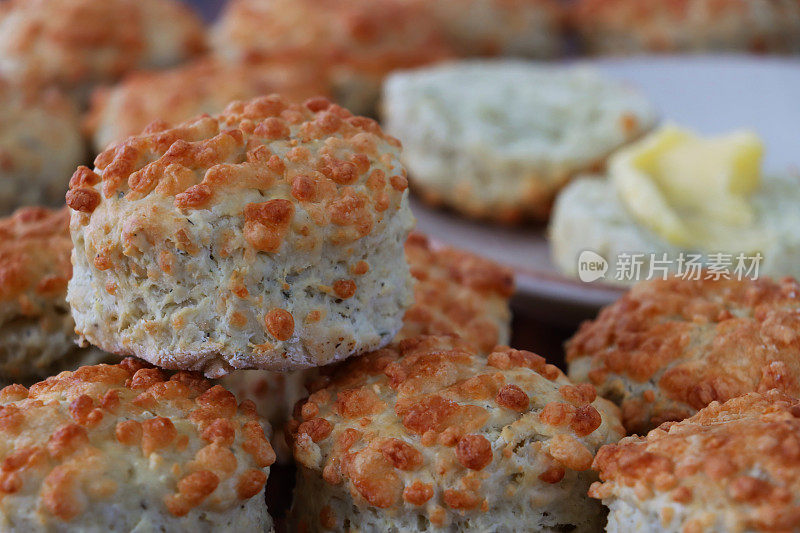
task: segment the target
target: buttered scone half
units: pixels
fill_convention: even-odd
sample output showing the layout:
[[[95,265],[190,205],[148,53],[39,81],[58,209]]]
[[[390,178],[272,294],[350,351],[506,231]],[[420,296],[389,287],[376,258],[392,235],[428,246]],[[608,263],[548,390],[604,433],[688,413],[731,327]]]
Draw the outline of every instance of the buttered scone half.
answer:
[[[0,4],[0,74],[45,85],[58,85],[83,101],[94,84],[113,81],[126,72],[139,68],[159,68],[173,65],[203,50],[205,37],[200,19],[179,0],[12,0]]]
[[[95,348],[80,348],[66,299],[67,285],[71,275],[70,253],[72,246],[68,228],[70,215],[68,209],[52,210],[36,207],[18,209],[13,215],[0,219],[0,384],[27,383],[64,370],[72,370],[82,365],[95,363],[112,357]]]
[[[574,23],[583,48],[594,54],[630,54],[652,52],[670,53],[691,52],[740,51],[760,53],[797,53],[800,49],[800,3],[794,0],[682,0],[675,2],[665,2],[661,0],[579,0],[574,7]]]
[[[591,382],[600,394],[620,405],[625,426],[630,433],[643,434],[665,421],[682,420],[714,401],[724,401],[751,392],[762,392],[775,388],[794,396],[800,396],[800,284],[791,278],[776,282],[766,278],[755,281],[715,280],[696,281],[672,278],[637,284],[618,301],[601,311],[597,319],[584,323],[574,337],[566,343],[566,353],[570,378],[577,382]]]
[[[12,82],[0,75],[0,215],[10,213],[13,209],[26,205],[61,205],[68,186],[69,177],[77,166],[83,162],[84,148],[78,112],[70,100],[55,90],[40,90],[30,84]]]
[[[686,246],[669,240],[646,225],[631,212],[612,183],[598,177],[583,177],[566,186],[556,201],[548,230],[553,262],[564,273],[577,277],[581,252],[588,250],[596,253],[608,262],[607,281],[624,285],[632,281],[615,275],[624,269],[625,262],[635,253],[645,276],[654,267],[659,268],[657,261],[665,256],[669,261],[665,264],[672,273],[677,273],[679,257],[697,256],[703,266],[708,266],[716,253],[728,254],[727,267],[731,274],[738,264],[739,255],[744,258],[745,272],[778,278],[786,276],[800,277],[800,235],[796,230],[800,222],[800,175],[792,173],[764,175],[758,189],[748,198],[752,211],[752,224],[741,229],[758,234],[757,242],[751,246],[744,232],[733,227],[730,244],[713,245],[706,251],[690,244]],[[753,259],[760,256],[756,270],[749,270],[754,266]]]
[[[558,1],[550,0],[440,0],[433,2],[422,0],[405,0],[410,3],[416,2],[429,10],[449,43],[460,56],[490,55],[521,56],[536,58],[549,58],[557,56],[564,51],[563,24],[565,11]]]
[[[575,175],[593,168],[601,168],[611,152],[648,131],[655,124],[656,112],[649,102],[630,88],[583,67],[563,67],[519,61],[468,61],[392,74],[384,86],[382,105],[384,124],[387,131],[401,140],[404,146],[403,160],[407,165],[415,192],[430,204],[447,206],[468,216],[506,222],[517,222],[529,219],[547,220],[553,199],[560,188]]]
[[[795,531],[800,520],[800,405],[797,400],[775,390],[762,393],[752,393],[722,403],[714,402],[685,421],[666,423],[642,437],[629,437],[600,449],[593,464],[602,481],[591,486],[590,494],[611,508],[606,532],[613,533],[630,532],[667,533]]]
[[[312,97],[328,95],[328,87],[318,70],[300,62],[278,61],[253,61],[233,62],[204,58],[186,65],[163,71],[142,71],[131,74],[116,86],[99,88],[93,95],[91,108],[85,124],[96,150],[100,153],[111,144],[140,133],[154,121],[174,125],[203,113],[218,114],[232,101],[249,99],[268,94],[279,93],[297,103]]]
[[[413,337],[332,368],[306,402],[299,405],[289,426],[298,473],[290,522],[299,530],[364,531],[595,531],[602,527],[604,512],[586,496],[595,474],[589,469],[596,451],[604,444],[617,441],[623,433],[615,406],[596,396],[592,385],[574,385],[557,369],[536,354],[501,347],[487,356],[477,354],[473,346],[455,337]]]
[[[357,114],[373,114],[383,78],[393,70],[412,68],[447,59],[452,55],[437,25],[420,2],[403,0],[233,0],[228,2],[213,30],[211,41],[214,53],[228,61],[252,58],[288,60],[312,65],[326,81],[334,100]]]
[[[514,289],[513,271],[482,257],[457,249],[445,247],[433,247],[425,235],[415,232],[410,235],[405,244],[405,252],[413,279],[414,304],[406,311],[402,327],[395,340],[422,335],[456,335],[471,343],[483,354],[489,354],[495,346],[509,344],[510,338],[511,312],[509,302]],[[260,414],[270,421],[277,433],[281,432],[296,402],[307,396],[306,381],[315,381],[316,371],[276,372],[253,370],[232,372],[220,381],[240,399],[250,399],[255,403]],[[279,460],[290,458],[282,443],[281,436],[277,435],[275,441]]]
[[[165,368],[198,370],[216,378],[236,369],[255,368],[284,371],[327,364],[388,343],[400,329],[404,312],[411,303],[411,278],[402,248],[414,222],[408,203],[406,172],[399,160],[400,142],[382,132],[374,120],[356,116],[323,98],[292,105],[275,95],[231,104],[222,115],[198,117],[179,126],[131,138],[98,155],[94,170],[81,166],[72,178],[66,202],[73,210],[71,222],[74,274],[67,293],[78,333],[93,344],[113,353],[140,357]]]
[[[251,402],[237,404],[233,394],[194,373],[181,372],[171,376],[131,357],[116,365],[87,366],[51,377],[30,387],[11,385],[0,391],[0,433],[2,466],[0,492],[0,528],[8,532],[71,531],[101,532],[116,531],[271,531],[273,526],[264,501],[264,487],[275,456],[263,429],[269,426],[258,417]]]

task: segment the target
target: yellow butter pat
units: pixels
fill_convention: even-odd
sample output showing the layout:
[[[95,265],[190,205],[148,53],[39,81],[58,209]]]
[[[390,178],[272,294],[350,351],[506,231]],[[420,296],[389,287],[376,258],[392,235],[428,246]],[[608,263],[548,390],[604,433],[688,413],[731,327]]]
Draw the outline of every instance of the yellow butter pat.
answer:
[[[755,215],[749,198],[760,187],[764,145],[757,135],[748,131],[738,131],[720,137],[705,138],[673,125],[667,125],[638,142],[620,151],[612,157],[609,163],[610,178],[625,206],[636,220],[672,244],[686,248],[711,251],[748,251],[758,249],[759,235],[754,225]]]

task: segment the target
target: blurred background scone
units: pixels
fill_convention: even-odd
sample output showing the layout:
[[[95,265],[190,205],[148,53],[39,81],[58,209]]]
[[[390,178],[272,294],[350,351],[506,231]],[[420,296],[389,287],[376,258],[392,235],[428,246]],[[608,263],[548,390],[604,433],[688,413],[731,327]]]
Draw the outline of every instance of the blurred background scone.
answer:
[[[800,396],[800,284],[791,278],[778,283],[765,278],[756,281],[714,280],[693,281],[673,278],[666,281],[658,280],[638,284],[618,301],[600,312],[596,320],[584,323],[566,347],[570,378],[577,382],[590,382],[597,387],[598,393],[620,405],[625,426],[629,432],[642,434],[666,421],[686,418],[713,401],[724,401],[743,394],[777,388],[791,395]]]
[[[761,171],[764,146],[755,134],[743,130],[716,137],[705,138],[673,125],[667,125],[638,142],[620,150],[611,157],[605,177],[586,177],[569,184],[557,199],[549,229],[553,262],[565,274],[577,276],[579,255],[586,250],[594,251],[608,262],[610,273],[618,272],[622,263],[636,253],[643,273],[649,272],[656,261],[666,256],[670,270],[677,273],[681,256],[695,255],[697,264],[709,266],[722,254],[728,254],[732,266],[754,267],[754,258],[760,257],[751,275],[800,277],[800,208],[800,175],[796,171],[773,174]],[[609,275],[606,281],[627,283],[631,280]]]
[[[213,30],[212,43],[214,52],[227,60],[249,58],[290,60],[314,65],[326,78],[335,101],[357,114],[369,114],[373,112],[383,78],[393,70],[410,68],[443,60],[452,55],[432,19],[418,3],[400,0],[230,0]]]
[[[665,424],[644,437],[629,437],[616,444],[604,446],[598,453],[593,465],[603,482],[592,486],[590,495],[603,501],[611,510],[606,531],[610,533],[634,532],[663,533],[716,532],[795,531],[800,520],[800,424],[798,400],[774,390],[761,394],[752,393],[721,404],[715,402],[685,421]]]
[[[326,383],[297,408],[290,426],[294,455],[299,467],[291,520],[297,530],[368,531],[495,531],[544,530],[597,531],[602,525],[603,513],[585,494],[595,475],[589,470],[595,451],[603,444],[616,441],[622,433],[615,406],[597,397],[591,385],[574,386],[558,369],[533,353],[504,348],[485,356],[476,355],[472,347],[453,337],[414,337],[347,362],[330,370]]]
[[[231,104],[221,115],[200,117],[174,128],[131,138],[99,155],[94,171],[82,166],[73,176],[66,203],[73,209],[72,224],[74,274],[67,293],[78,332],[93,344],[114,353],[139,356],[163,367],[204,371],[215,378],[235,369],[293,370],[329,363],[388,343],[400,329],[403,314],[411,302],[411,280],[402,247],[415,221],[408,206],[406,173],[398,158],[401,145],[370,119],[358,117],[322,98],[294,105],[275,95]]]
[[[195,374],[183,372],[170,376],[137,360],[127,359],[117,365],[87,366],[49,378],[28,388],[15,384],[0,391],[0,411],[4,422],[0,430],[3,498],[0,513],[1,529],[11,532],[54,531],[82,531],[99,533],[111,531],[270,531],[273,526],[264,501],[264,487],[275,455],[264,433],[265,424],[256,414],[252,404],[245,403],[238,407],[233,394]]]
[[[40,90],[30,84],[16,83],[0,76],[0,215],[10,213],[14,208],[26,205],[41,204],[55,206],[63,204],[70,176],[85,157],[84,147],[77,110],[69,100],[55,90]]]
[[[100,152],[111,144],[140,133],[153,121],[174,125],[204,113],[215,114],[222,112],[228,103],[237,100],[245,100],[266,94],[278,93],[297,103],[316,96],[327,96],[328,88],[323,76],[315,69],[305,64],[283,61],[255,61],[233,62],[205,58],[174,69],[159,71],[144,71],[131,74],[116,86],[100,89],[94,94],[86,125],[96,151]]]
[[[546,220],[556,192],[577,173],[602,167],[609,153],[649,130],[657,120],[655,110],[647,100],[631,89],[587,69],[550,66],[508,60],[499,62],[469,61],[393,74],[385,83],[382,106],[386,130],[404,143],[403,159],[408,168],[415,192],[430,203],[445,205],[469,216],[507,222],[516,222],[527,219]]]
[[[113,81],[128,71],[140,68],[156,68],[170,66],[203,50],[205,46],[204,30],[200,21],[190,9],[178,0],[9,0],[0,4],[0,74],[45,85],[57,85],[74,94],[80,101],[85,100],[94,84]]]
[[[74,330],[74,324],[66,300],[67,283],[71,275],[70,253],[72,246],[68,228],[70,212],[65,208],[56,211],[35,207],[18,209],[13,215],[0,219],[0,384],[27,383],[64,370],[71,370],[85,364],[93,364],[113,357],[94,348],[79,348]]]
[[[565,37],[563,30],[565,8],[555,0],[406,0],[410,3],[416,2],[429,12],[452,47],[460,56],[501,55],[522,56],[536,58],[552,58],[564,52]]]
[[[455,335],[474,346],[483,354],[488,354],[497,345],[507,345],[510,340],[511,318],[510,299],[514,289],[513,273],[509,269],[479,256],[457,249],[433,246],[424,235],[416,232],[410,235],[405,244],[405,252],[414,281],[414,303],[405,313],[402,328],[395,340],[422,335]],[[276,431],[276,449],[279,460],[290,460],[290,454],[283,447],[282,430],[296,402],[308,395],[304,382],[316,379],[316,371],[274,372],[254,370],[232,372],[220,381],[240,399],[250,399],[255,403],[260,414],[272,424]]]
[[[574,24],[583,48],[592,54],[627,54],[653,52],[670,53],[736,51],[763,53],[800,53],[800,3],[794,0],[578,0],[574,8]]]

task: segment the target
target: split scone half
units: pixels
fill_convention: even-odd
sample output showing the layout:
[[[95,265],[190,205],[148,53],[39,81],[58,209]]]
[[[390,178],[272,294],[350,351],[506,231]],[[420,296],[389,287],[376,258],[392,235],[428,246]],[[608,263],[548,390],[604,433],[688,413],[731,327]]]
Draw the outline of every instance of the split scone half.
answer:
[[[575,175],[603,167],[611,152],[641,136],[655,125],[656,111],[644,97],[624,84],[605,78],[587,67],[567,67],[512,60],[471,60],[395,73],[385,82],[381,104],[385,129],[404,143],[403,160],[408,168],[414,190],[426,202],[447,207],[470,217],[510,223],[528,220],[547,220],[556,193]]]
[[[693,254],[699,256],[704,266],[709,266],[714,253],[726,253],[732,257],[730,268],[735,267],[737,256],[753,257],[758,252],[762,258],[758,266],[758,274],[778,278],[786,276],[800,277],[800,235],[796,230],[800,222],[800,175],[792,172],[765,175],[758,189],[750,198],[754,222],[742,230],[733,227],[734,238],[741,236],[738,249],[718,246],[708,251],[693,249],[671,242],[645,224],[633,214],[610,180],[599,177],[582,177],[567,185],[556,200],[548,231],[553,261],[558,269],[572,277],[578,277],[579,258],[582,252],[589,249],[608,261],[607,280],[619,284],[631,284],[626,280],[612,279],[613,274],[624,269],[625,263],[635,253],[642,273],[659,272],[659,259],[666,257],[669,261],[665,264],[672,273],[677,272],[678,257]],[[752,240],[745,240],[745,231],[752,228],[758,232],[757,249],[750,248]]]

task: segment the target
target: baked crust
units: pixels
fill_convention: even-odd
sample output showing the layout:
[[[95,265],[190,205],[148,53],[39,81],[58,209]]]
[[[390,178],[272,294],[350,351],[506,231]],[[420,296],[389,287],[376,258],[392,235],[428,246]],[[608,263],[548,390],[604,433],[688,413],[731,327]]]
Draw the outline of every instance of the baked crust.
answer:
[[[433,2],[422,0],[405,0],[423,6],[437,22],[447,40],[461,56],[520,56],[543,59],[556,57],[564,52],[564,22],[566,11],[558,1],[550,0],[440,0]]]
[[[181,2],[173,0],[11,0],[0,4],[0,72],[16,79],[23,79],[43,85],[54,84],[82,94],[94,83],[115,80],[126,72],[138,68],[168,67],[205,49],[204,30],[199,18]]]
[[[800,5],[794,0],[759,1],[750,0],[581,0],[573,8],[572,18],[586,48],[593,53],[622,53],[661,52],[665,53],[739,50],[760,53],[796,53],[800,48]]]
[[[495,346],[508,344],[510,337],[511,313],[508,302],[513,291],[513,271],[489,260],[462,250],[433,246],[424,234],[413,232],[405,243],[406,256],[414,282],[414,303],[404,315],[402,328],[394,340],[424,335],[452,335],[460,337],[473,344],[484,354],[488,354]],[[316,370],[288,372],[273,372],[253,370],[233,372],[220,382],[240,399],[250,399],[255,403],[261,415],[271,422],[276,431],[276,452],[280,461],[289,461],[292,455],[285,446],[282,431],[295,403],[308,394],[304,383],[315,380]],[[357,273],[368,267],[367,263],[357,263],[352,269]]]
[[[132,73],[116,86],[99,88],[93,95],[92,105],[84,126],[92,136],[95,148],[99,151],[130,136],[140,134],[154,121],[174,126],[203,113],[218,114],[232,101],[249,99],[266,94],[279,93],[293,102],[302,102],[311,97],[328,96],[329,88],[317,69],[309,65],[285,61],[255,61],[229,62],[211,58],[205,58],[173,69],[162,71],[143,71]]]
[[[773,531],[792,530],[800,520],[800,503],[797,499],[800,461],[800,409],[797,400],[774,389],[763,393],[752,393],[721,403],[713,402],[693,416],[681,422],[667,422],[643,437],[629,437],[600,449],[593,464],[603,482],[594,483],[589,494],[608,504],[622,498],[634,508],[647,509],[652,515],[661,517],[664,530],[689,532],[711,530]]]
[[[167,516],[165,526],[189,525],[188,520],[211,522],[223,514],[239,512],[250,498],[261,494],[275,456],[252,403],[237,404],[233,394],[193,373],[181,372],[171,376],[138,360],[126,359],[121,364],[89,366],[60,374],[27,388],[14,384],[0,391],[0,438],[3,442],[0,490],[3,494],[2,514],[8,523],[59,529],[67,522],[73,527],[94,530],[105,523],[129,530],[146,517]],[[115,512],[100,511],[113,502]]]
[[[553,503],[551,489],[574,498],[574,516],[552,517],[556,523],[582,524],[587,512],[596,518],[598,509],[581,507],[585,489],[575,489],[599,445],[617,440],[622,433],[615,406],[597,397],[591,384],[574,386],[559,369],[532,353],[499,346],[488,357],[477,355],[475,348],[457,337],[422,336],[408,339],[329,369],[324,367],[309,399],[298,403],[288,428],[295,459],[302,470],[297,477],[307,486],[296,493],[295,520],[315,529],[319,523],[333,522],[335,531],[368,515],[403,517],[411,527],[419,527],[416,517],[437,527],[454,526],[465,521],[475,525],[488,516],[505,516],[521,497],[532,519],[542,519],[542,509],[531,508],[532,501],[542,501],[542,508]],[[529,491],[543,490],[542,500],[534,500]],[[510,481],[519,478],[527,480],[523,485]]]
[[[512,270],[479,256],[456,248],[432,246],[427,237],[419,233],[413,233],[406,242],[405,250],[411,273],[415,280],[414,290],[415,302],[406,313],[397,340],[422,335],[453,335],[458,336],[473,344],[483,353],[489,353],[495,346],[509,344],[511,315],[508,302],[514,290],[514,279]]]
[[[144,135],[132,137],[97,156],[94,170],[81,166],[72,177],[66,199],[71,209],[75,272],[68,295],[79,334],[109,352],[140,357],[166,368],[200,370],[216,378],[236,368],[290,370],[325,364],[388,343],[400,328],[403,312],[411,304],[411,277],[401,248],[414,222],[408,203],[406,171],[398,160],[400,142],[382,132],[375,120],[357,116],[321,97],[292,105],[277,94],[232,104],[219,116],[201,116],[171,129],[157,123]],[[364,272],[353,270],[363,262],[369,266]]]
[[[452,54],[426,9],[415,3],[401,0],[273,0],[266,2],[255,0],[235,0],[228,3],[212,34],[212,45],[215,53],[228,59],[258,58],[271,60],[278,59],[312,64],[327,81],[335,101],[358,114],[370,114],[374,109],[383,77],[395,70],[412,68],[451,58]]]
[[[85,149],[80,129],[80,119],[77,109],[71,100],[54,88],[43,89],[35,84],[15,81],[0,74],[0,215],[5,215],[22,206],[35,205],[62,206],[69,176],[80,163],[84,161]]]
[[[775,387],[791,395],[800,395],[800,312],[800,286],[794,279],[774,280],[686,280],[673,278],[637,284],[618,301],[602,311],[596,320],[584,323],[566,347],[571,379],[594,383],[601,395],[611,398],[621,406],[625,425],[629,432],[643,433],[665,421],[684,419],[714,401],[725,401],[749,392],[764,392]]]
[[[27,207],[16,210],[11,216],[0,219],[0,321],[18,315],[29,317],[41,315],[48,306],[65,306],[64,295],[72,270],[69,256],[72,245],[68,230],[70,213],[67,208],[54,210],[38,207]]]

